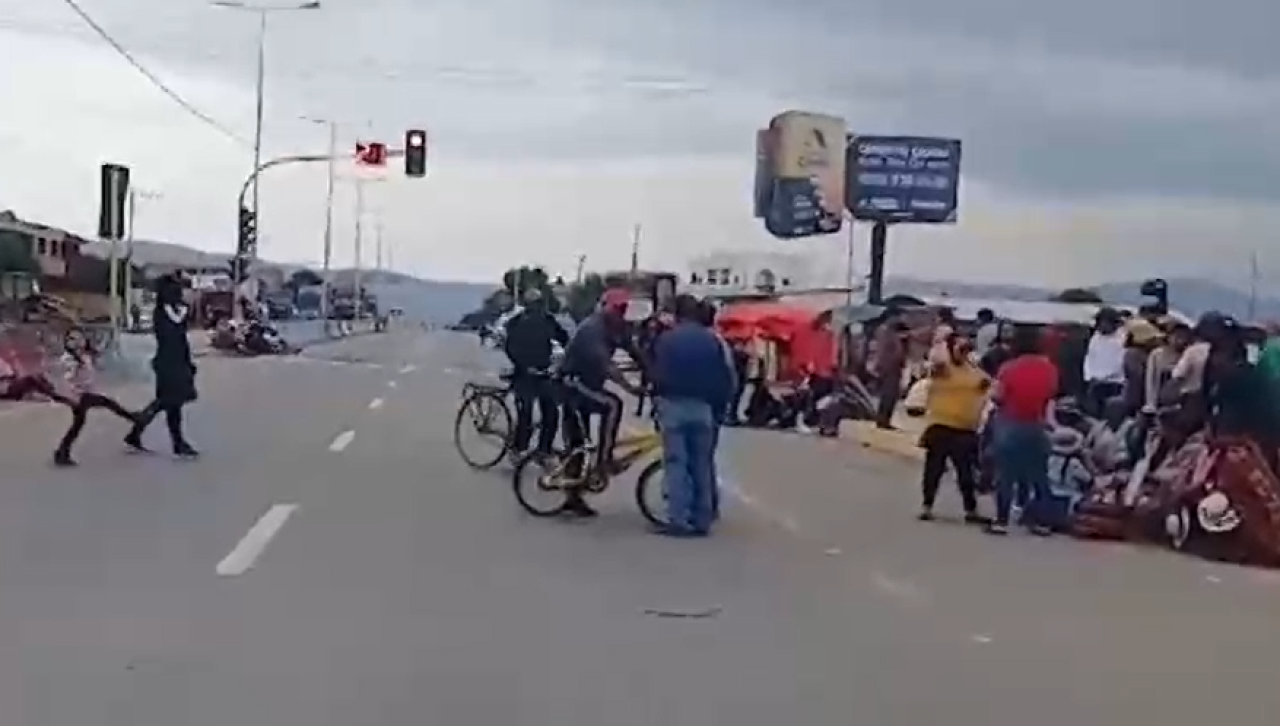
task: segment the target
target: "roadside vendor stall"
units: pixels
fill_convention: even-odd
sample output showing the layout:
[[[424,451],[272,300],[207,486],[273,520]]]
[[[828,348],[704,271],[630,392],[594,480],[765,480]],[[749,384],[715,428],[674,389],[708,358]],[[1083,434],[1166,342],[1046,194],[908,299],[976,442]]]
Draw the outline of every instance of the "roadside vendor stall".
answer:
[[[755,358],[761,361],[763,372],[758,377],[770,381],[798,381],[810,373],[829,374],[836,364],[836,338],[829,325],[830,316],[826,313],[773,302],[752,302],[727,305],[716,318],[716,326],[721,335],[732,343],[748,344]]]

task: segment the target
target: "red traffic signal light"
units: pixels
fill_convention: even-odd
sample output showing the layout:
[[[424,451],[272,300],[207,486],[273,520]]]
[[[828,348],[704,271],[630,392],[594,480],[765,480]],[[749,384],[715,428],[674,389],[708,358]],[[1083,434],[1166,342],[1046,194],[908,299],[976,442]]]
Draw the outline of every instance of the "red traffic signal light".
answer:
[[[417,178],[425,177],[427,148],[427,136],[425,130],[413,129],[406,132],[405,141],[405,172],[407,176]]]
[[[362,165],[380,167],[385,166],[388,156],[386,144],[379,142],[371,142],[367,143],[357,143],[356,150],[356,162]]]

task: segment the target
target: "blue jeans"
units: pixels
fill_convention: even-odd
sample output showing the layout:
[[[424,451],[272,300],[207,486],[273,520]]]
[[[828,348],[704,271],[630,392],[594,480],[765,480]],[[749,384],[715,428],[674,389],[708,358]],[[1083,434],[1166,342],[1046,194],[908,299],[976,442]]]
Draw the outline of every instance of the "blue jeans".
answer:
[[[697,400],[664,398],[656,402],[664,449],[664,483],[670,526],[677,530],[704,532],[708,530],[714,518],[715,496],[715,477],[714,454],[718,416],[710,405]]]
[[[1007,525],[1014,499],[1024,506],[1024,522],[1030,525],[1042,524],[1044,520],[1039,511],[1048,501],[1050,493],[1047,467],[1050,448],[1049,437],[1043,423],[1026,423],[1017,421],[1001,420],[995,432],[994,459],[996,474],[996,523]]]

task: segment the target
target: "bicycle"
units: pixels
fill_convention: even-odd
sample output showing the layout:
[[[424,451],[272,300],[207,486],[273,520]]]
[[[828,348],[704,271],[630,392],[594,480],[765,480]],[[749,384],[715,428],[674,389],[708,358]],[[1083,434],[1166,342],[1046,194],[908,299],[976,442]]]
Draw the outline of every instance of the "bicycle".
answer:
[[[508,371],[498,375],[501,385],[472,382],[465,383],[462,390],[462,400],[454,422],[454,439],[455,447],[467,465],[478,471],[486,471],[498,465],[503,458],[515,452],[514,441],[515,428],[513,414],[508,400],[513,394],[514,372]],[[462,433],[464,420],[470,420],[473,429],[483,438],[488,437],[499,439],[500,443],[497,454],[490,459],[473,458],[463,448]],[[537,436],[541,423],[535,416],[532,427],[532,435]],[[544,372],[534,375],[549,375]]]
[[[460,405],[454,421],[454,439],[455,447],[465,463],[473,469],[481,471],[492,469],[512,450],[514,430],[512,413],[507,401],[511,393],[512,374],[504,373],[499,376],[501,385],[488,384],[470,381],[463,385]],[[482,439],[496,438],[499,445],[495,456],[488,460],[471,456],[465,449],[462,436],[464,421],[468,421]]]
[[[668,525],[665,509],[665,493],[660,476],[663,466],[661,433],[655,430],[619,437],[614,447],[611,472],[600,471],[596,464],[597,446],[589,439],[579,448],[545,457],[532,453],[521,458],[513,473],[513,490],[518,502],[524,510],[537,517],[552,517],[564,511],[573,490],[594,494],[605,492],[614,477],[624,473],[643,459],[649,462],[640,472],[635,488],[635,500],[643,517],[659,528]],[[531,496],[535,493],[551,493],[551,503],[544,507]],[[580,462],[581,475],[575,476],[570,473],[570,463]],[[650,500],[655,495],[662,497],[662,504],[656,507]],[[528,477],[535,464],[541,467],[541,473]]]

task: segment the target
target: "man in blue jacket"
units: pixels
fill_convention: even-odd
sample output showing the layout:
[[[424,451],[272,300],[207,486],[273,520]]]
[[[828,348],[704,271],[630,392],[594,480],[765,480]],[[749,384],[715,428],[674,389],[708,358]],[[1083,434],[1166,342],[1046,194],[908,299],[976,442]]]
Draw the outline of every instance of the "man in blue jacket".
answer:
[[[702,536],[708,533],[713,518],[715,486],[714,462],[716,433],[736,386],[734,372],[726,357],[722,343],[712,330],[700,323],[702,312],[699,300],[683,294],[675,300],[676,326],[658,339],[655,348],[651,374],[659,424],[663,436],[665,463],[664,473],[670,525],[660,533],[672,536]]]

